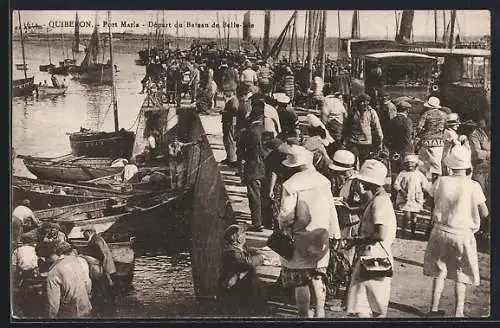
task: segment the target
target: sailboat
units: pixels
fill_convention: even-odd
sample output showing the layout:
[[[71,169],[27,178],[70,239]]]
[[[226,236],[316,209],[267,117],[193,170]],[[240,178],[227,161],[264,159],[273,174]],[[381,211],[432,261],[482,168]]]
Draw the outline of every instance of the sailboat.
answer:
[[[73,155],[78,156],[124,158],[128,158],[131,156],[135,140],[135,134],[134,132],[119,128],[117,99],[116,94],[116,88],[114,78],[114,74],[112,70],[108,70],[112,87],[112,99],[114,119],[114,125],[115,131],[111,132],[97,131],[92,131],[81,129],[80,131],[68,134]],[[97,29],[94,29],[90,45],[90,51],[87,52],[84,62],[89,61],[91,52],[97,48]],[[107,67],[113,67],[112,32],[109,26],[109,34],[110,46],[109,44],[110,58],[109,63]],[[104,65],[98,66],[94,66],[98,69]],[[108,11],[108,18],[110,21],[110,14]],[[84,66],[85,70],[90,66]]]
[[[69,70],[70,74],[74,74],[74,78],[82,82],[91,83],[108,84],[112,84],[115,67],[110,62],[104,63],[99,62],[99,44],[100,46],[98,28],[96,23],[89,44],[89,45],[85,51],[86,53],[84,58],[80,65]]]
[[[24,79],[17,79],[13,80],[12,93],[13,97],[22,97],[31,95],[35,89],[34,78],[33,76],[29,77],[27,75],[26,69],[24,69]],[[20,12],[18,11],[19,28],[20,32],[22,52],[23,68],[27,68],[25,60],[25,56],[24,41],[22,28]]]
[[[78,14],[76,11],[75,24],[75,34],[73,43],[72,47],[72,51],[73,53],[77,53],[84,52],[85,50],[85,46],[81,44],[80,44],[79,25],[79,21]]]
[[[45,65],[41,65],[39,66],[39,70],[42,72],[49,72],[49,71],[54,69],[55,67],[55,66],[51,61],[51,54],[50,39],[48,33],[49,28],[47,28],[47,36],[48,50],[49,60],[49,64]]]

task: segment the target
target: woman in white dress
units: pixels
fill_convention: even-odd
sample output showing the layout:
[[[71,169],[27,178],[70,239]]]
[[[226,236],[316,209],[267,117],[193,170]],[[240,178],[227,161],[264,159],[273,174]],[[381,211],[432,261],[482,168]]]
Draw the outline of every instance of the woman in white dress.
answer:
[[[387,169],[383,163],[373,159],[368,159],[363,164],[357,177],[361,184],[365,197],[369,200],[362,216],[358,236],[351,241],[356,247],[356,253],[347,300],[347,311],[350,316],[365,317],[385,317],[387,312],[389,302],[392,277],[371,278],[366,279],[361,272],[360,256],[368,256],[388,258],[394,268],[391,247],[396,235],[396,216],[390,198],[390,194],[385,191],[384,186]]]

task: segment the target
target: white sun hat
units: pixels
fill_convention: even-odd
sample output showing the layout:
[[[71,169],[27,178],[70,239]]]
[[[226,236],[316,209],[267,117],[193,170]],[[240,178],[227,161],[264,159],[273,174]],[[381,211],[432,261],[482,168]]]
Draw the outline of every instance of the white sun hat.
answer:
[[[284,93],[276,93],[274,94],[273,95],[274,99],[279,103],[284,104],[288,104],[290,102],[290,98]]]
[[[282,163],[284,166],[291,167],[297,167],[302,165],[306,165],[313,166],[313,153],[301,146],[296,145],[292,145],[288,148],[287,157]]]
[[[424,107],[430,108],[439,109],[441,108],[440,101],[440,99],[436,97],[430,97],[427,102],[424,103]]]
[[[444,163],[448,168],[457,170],[462,169],[467,169],[471,168],[471,153],[469,149],[464,146],[458,145],[454,146],[444,160]]]
[[[351,152],[347,150],[340,150],[336,151],[332,159],[333,163],[329,165],[329,168],[335,171],[345,171],[350,170],[354,168],[356,158],[354,154]]]
[[[387,169],[385,165],[379,161],[372,159],[368,159],[363,163],[359,172],[356,178],[362,181],[374,184],[382,187],[385,183],[385,179],[387,174]]]
[[[323,123],[316,115],[312,114],[307,114],[307,118],[308,122],[311,127],[321,127],[326,132],[326,136],[323,140],[323,145],[327,146],[335,141],[328,131]]]

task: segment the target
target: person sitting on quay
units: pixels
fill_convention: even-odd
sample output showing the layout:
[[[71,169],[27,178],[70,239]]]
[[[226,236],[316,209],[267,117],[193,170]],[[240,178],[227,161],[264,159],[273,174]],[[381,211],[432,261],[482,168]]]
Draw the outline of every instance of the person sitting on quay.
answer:
[[[246,234],[242,226],[234,224],[226,229],[224,233],[224,240],[226,244],[223,253],[221,262],[219,288],[219,296],[223,304],[226,314],[241,314],[246,310],[261,315],[258,310],[265,304],[265,300],[262,287],[256,274],[256,267],[264,264],[266,257],[255,249],[249,248],[245,245],[246,239]]]

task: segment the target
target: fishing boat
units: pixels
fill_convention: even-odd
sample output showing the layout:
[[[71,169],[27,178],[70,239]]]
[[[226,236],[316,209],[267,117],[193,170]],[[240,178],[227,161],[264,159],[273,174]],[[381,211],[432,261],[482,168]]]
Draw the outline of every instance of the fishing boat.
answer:
[[[29,69],[29,65],[27,64],[15,64],[17,70],[24,71],[30,70]]]
[[[32,95],[34,90],[37,88],[34,82],[34,77],[28,77],[27,74],[26,69],[23,69],[24,75],[24,79],[14,79],[12,85],[12,97],[24,97]],[[22,68],[27,68],[25,57],[24,40],[20,12],[18,11],[19,28],[21,41],[22,55],[23,61]]]
[[[44,97],[55,96],[64,95],[69,87],[63,86],[56,87],[52,86],[48,86],[40,85],[38,87],[38,92],[40,97]]]
[[[18,155],[18,157],[23,159],[24,164],[28,170],[40,179],[68,182],[72,182],[85,181],[120,173],[124,169],[120,167],[110,167],[114,159],[102,157],[94,158],[89,157],[68,155],[60,157],[52,158],[37,157]]]
[[[101,187],[96,187],[52,181],[15,176],[14,175],[12,180],[13,192],[13,204],[18,204],[24,199],[29,199],[34,210],[46,209],[54,207],[70,205],[110,198],[117,201],[127,200],[133,197],[145,197],[151,194],[151,192],[140,190],[118,190]]]
[[[78,69],[78,67],[76,64],[76,60],[69,58],[59,62],[59,66],[49,69],[50,74],[67,76],[72,71],[76,69]]]
[[[100,52],[100,42],[99,37],[98,24],[96,24],[93,31],[85,56],[80,65],[73,68],[69,71],[75,79],[85,83],[94,84],[94,83],[101,84],[111,84],[113,83],[115,67],[112,63],[111,59],[106,63],[99,62]],[[111,51],[111,37],[110,39],[110,53]]]
[[[114,80],[114,75],[111,69],[110,73],[112,89],[112,99],[115,131],[111,132],[99,131],[93,131],[82,129],[77,132],[70,133],[69,137],[72,153],[76,156],[86,155],[92,157],[109,157],[116,158],[120,157],[128,159],[131,155],[135,139],[135,132],[119,128],[118,117],[118,109],[116,93],[116,86]],[[90,67],[82,65],[90,60],[91,52],[97,49],[97,40],[98,36],[96,27],[92,36],[90,44],[90,51],[88,51],[84,60],[81,67]],[[109,27],[110,51],[110,64],[113,68],[113,55],[111,27]]]
[[[47,26],[47,36],[48,50],[49,60],[49,64],[39,66],[39,70],[42,72],[48,72],[56,67],[53,63],[52,65],[51,56],[51,45],[50,47],[51,41],[49,37],[48,38],[48,33],[49,29]]]
[[[72,47],[72,51],[73,53],[77,53],[84,52],[85,50],[85,46],[81,44],[80,43],[80,39],[79,30],[80,26],[79,23],[78,12],[76,12],[75,21],[75,27],[74,38]]]

